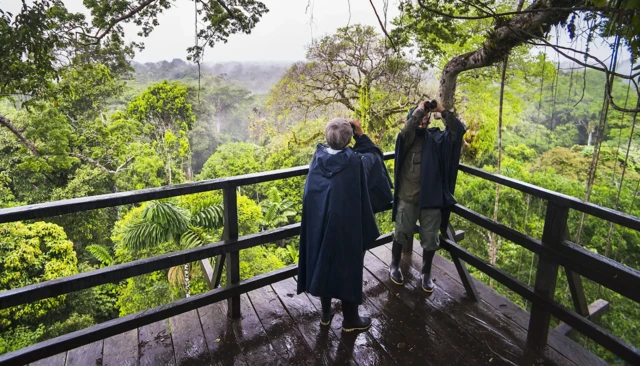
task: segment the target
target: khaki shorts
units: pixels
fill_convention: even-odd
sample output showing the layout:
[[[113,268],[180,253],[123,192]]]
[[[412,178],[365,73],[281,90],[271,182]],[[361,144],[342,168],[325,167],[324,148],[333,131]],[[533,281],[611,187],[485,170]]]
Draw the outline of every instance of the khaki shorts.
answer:
[[[405,247],[410,246],[414,236],[414,229],[417,221],[420,220],[420,227],[419,231],[420,237],[420,241],[422,248],[428,251],[433,251],[439,249],[439,235],[441,220],[441,209],[419,209],[418,205],[399,200],[395,222],[395,227],[394,238]]]

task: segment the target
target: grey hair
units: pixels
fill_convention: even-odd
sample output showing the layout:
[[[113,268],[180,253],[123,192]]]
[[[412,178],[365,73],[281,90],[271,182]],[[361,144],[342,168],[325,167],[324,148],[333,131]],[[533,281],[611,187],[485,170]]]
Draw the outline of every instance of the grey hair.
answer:
[[[353,129],[350,123],[346,119],[342,118],[335,118],[330,120],[325,129],[325,135],[328,145],[333,149],[337,150],[341,150],[345,148],[349,143],[353,135]]]

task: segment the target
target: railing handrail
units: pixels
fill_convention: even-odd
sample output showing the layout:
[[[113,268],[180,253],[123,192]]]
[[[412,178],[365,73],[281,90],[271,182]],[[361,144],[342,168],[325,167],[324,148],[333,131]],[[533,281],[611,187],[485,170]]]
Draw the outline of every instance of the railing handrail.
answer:
[[[152,200],[179,196],[209,191],[260,183],[306,175],[309,167],[305,165],[296,167],[241,175],[139,190],[83,197],[15,207],[0,209],[0,223],[36,219],[97,209],[144,202]],[[542,199],[556,203],[635,230],[640,231],[640,218],[615,210],[584,201],[572,196],[567,195],[501,175],[493,173],[465,164],[460,164],[459,170],[465,173],[509,187]],[[394,159],[395,152],[388,152],[383,155],[385,160]]]
[[[464,164],[460,164],[459,170],[471,175],[503,185],[545,200],[554,202],[561,206],[564,206],[629,228],[640,231],[640,218],[615,210],[604,207],[578,199],[578,198],[560,193],[544,188],[501,175],[492,173],[475,167]]]

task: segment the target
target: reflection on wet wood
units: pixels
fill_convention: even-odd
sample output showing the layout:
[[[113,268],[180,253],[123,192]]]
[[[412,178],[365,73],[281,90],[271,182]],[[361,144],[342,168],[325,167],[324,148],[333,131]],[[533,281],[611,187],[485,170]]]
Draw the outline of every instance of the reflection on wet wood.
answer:
[[[176,365],[171,335],[168,328],[168,320],[162,320],[139,328],[139,342],[140,366],[147,366],[162,365],[171,366]]]
[[[209,353],[197,311],[193,310],[174,317],[170,318],[171,336],[175,353],[175,359],[177,364],[181,366],[192,365],[213,365],[209,357]]]
[[[226,308],[223,309],[223,302],[209,305],[198,309],[199,316],[205,337],[211,357],[211,359],[222,365],[245,365],[247,364],[240,348],[232,327],[232,320],[228,318]]]

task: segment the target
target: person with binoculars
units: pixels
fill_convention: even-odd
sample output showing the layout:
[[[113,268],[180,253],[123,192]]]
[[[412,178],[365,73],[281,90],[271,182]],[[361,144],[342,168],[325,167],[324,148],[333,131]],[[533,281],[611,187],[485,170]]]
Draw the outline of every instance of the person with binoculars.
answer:
[[[412,246],[415,225],[418,220],[420,241],[423,251],[423,261],[421,275],[422,289],[430,294],[436,288],[431,276],[432,262],[436,251],[439,247],[439,230],[447,231],[450,209],[456,202],[453,195],[462,145],[466,127],[452,112],[445,110],[441,104],[434,100],[421,102],[408,113],[405,124],[396,140],[395,161],[395,187],[392,218],[395,223],[394,238],[392,248],[392,259],[389,269],[391,281],[398,285],[403,285],[404,281],[400,265],[403,246],[407,248]],[[444,130],[429,127],[433,113],[440,113],[446,126]]]

